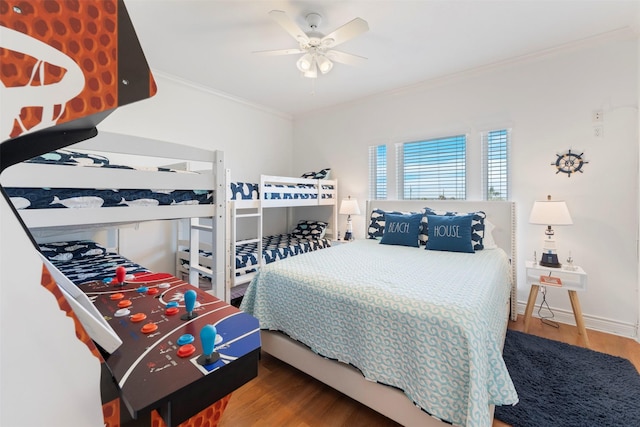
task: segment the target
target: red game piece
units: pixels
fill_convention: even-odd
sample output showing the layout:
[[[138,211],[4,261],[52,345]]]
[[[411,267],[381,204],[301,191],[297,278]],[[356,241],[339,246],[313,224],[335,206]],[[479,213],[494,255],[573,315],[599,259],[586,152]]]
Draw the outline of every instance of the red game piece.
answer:
[[[132,305],[132,302],[129,300],[122,300],[118,303],[118,307],[123,308],[124,308],[128,307]]]
[[[155,295],[160,292],[158,288],[149,288],[147,292],[148,295]]]
[[[124,298],[124,294],[122,293],[114,293],[116,294],[112,294],[110,297],[111,300],[119,300]]]
[[[134,322],[140,322],[146,319],[146,314],[142,313],[137,313],[131,316],[131,321]]]
[[[157,330],[158,328],[157,324],[153,323],[146,323],[141,329],[142,332],[146,334],[152,333],[153,332]]]
[[[126,269],[122,266],[120,266],[116,268],[116,278],[117,282],[121,283],[124,282],[126,275]]]
[[[183,358],[188,357],[195,353],[196,349],[192,344],[187,344],[180,347],[177,352],[178,356],[183,357]]]
[[[166,309],[165,314],[171,316],[176,314],[179,313],[179,308],[177,307],[170,307]]]

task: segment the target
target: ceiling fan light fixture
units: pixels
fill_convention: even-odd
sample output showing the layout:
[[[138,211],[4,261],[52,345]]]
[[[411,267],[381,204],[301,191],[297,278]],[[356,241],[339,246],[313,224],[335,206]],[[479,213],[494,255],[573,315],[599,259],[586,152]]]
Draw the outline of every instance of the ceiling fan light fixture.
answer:
[[[314,54],[312,57],[311,66],[309,70],[304,72],[304,77],[311,78],[317,78],[317,64],[316,57]]]
[[[314,65],[314,56],[309,53],[305,53],[296,63],[297,67],[301,72],[305,72],[305,73],[310,71]]]
[[[327,73],[332,69],[333,65],[332,61],[330,61],[327,57],[323,55],[319,55],[316,59],[318,67],[323,75]]]

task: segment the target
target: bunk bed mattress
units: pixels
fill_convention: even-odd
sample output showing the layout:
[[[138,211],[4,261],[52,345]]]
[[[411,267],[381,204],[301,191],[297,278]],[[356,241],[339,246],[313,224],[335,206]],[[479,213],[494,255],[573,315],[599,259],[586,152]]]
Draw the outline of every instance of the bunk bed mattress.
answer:
[[[355,366],[367,379],[401,389],[416,405],[435,417],[457,425],[486,426],[491,424],[489,405],[515,404],[517,395],[501,355],[502,338],[507,315],[506,308],[510,293],[510,269],[507,255],[501,249],[480,251],[472,254],[445,252],[379,244],[374,240],[354,242],[308,256],[291,258],[263,267],[248,287],[240,309],[258,318],[262,329],[279,331],[304,344],[317,354]]]
[[[40,249],[43,255],[70,280],[77,285],[90,281],[102,280],[115,278],[116,268],[121,266],[125,268],[127,274],[145,273],[151,271],[114,252],[109,252],[101,246],[91,241],[71,241],[40,244]]]
[[[16,209],[82,208],[91,208],[125,206],[162,206],[180,204],[213,204],[213,198],[212,191],[202,190],[146,189],[123,189],[49,188],[18,188],[10,187],[5,189]],[[25,162],[30,163],[52,165],[67,167],[87,167],[149,171],[173,173],[194,173],[192,172],[160,167],[144,167],[116,164],[112,163],[109,158],[101,155],[61,149],[38,156]]]
[[[270,190],[263,195],[263,199],[268,200],[279,200],[318,199],[318,192],[316,186],[309,184],[285,185],[272,185],[268,184],[264,186]],[[231,200],[259,200],[259,189],[260,185],[256,183],[234,182],[230,184],[231,190]],[[311,192],[293,193],[287,192],[282,190],[278,190],[278,188],[309,188]],[[334,197],[332,193],[323,193],[319,196],[323,199],[331,199]],[[321,185],[322,190],[331,190],[335,187],[331,185]]]
[[[266,264],[279,260],[331,246],[330,240],[325,238],[319,239],[303,239],[297,238],[289,234],[278,234],[280,235],[264,236],[262,240],[263,244],[263,262]],[[257,243],[249,243],[236,246],[236,252],[235,261],[236,269],[244,269],[258,264],[257,247]],[[212,253],[201,249],[198,253],[208,259],[212,259]],[[236,272],[236,276],[255,271],[256,270]],[[181,261],[183,265],[188,265],[189,261],[183,258]]]
[[[156,206],[206,204],[213,203],[213,193],[206,190],[178,190],[110,189],[84,189],[62,188],[11,188],[4,188],[16,209],[82,208],[118,207],[127,206]]]

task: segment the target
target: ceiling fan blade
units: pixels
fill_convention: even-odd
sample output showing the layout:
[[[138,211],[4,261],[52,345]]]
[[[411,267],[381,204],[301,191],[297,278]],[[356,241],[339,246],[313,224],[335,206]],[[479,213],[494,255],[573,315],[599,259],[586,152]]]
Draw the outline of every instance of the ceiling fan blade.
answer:
[[[287,16],[285,12],[278,10],[273,10],[268,13],[273,19],[299,43],[307,43],[309,40],[308,36],[302,30],[292,19]]]
[[[251,53],[266,56],[287,55],[305,53],[305,50],[299,49],[300,48],[297,48],[293,49],[287,49],[275,50],[255,51]]]
[[[329,50],[325,54],[330,60],[348,65],[352,65],[356,66],[361,64],[368,59],[367,58],[360,56],[347,53],[341,51],[333,50]]]
[[[364,20],[360,18],[356,18],[337,29],[331,33],[322,38],[322,44],[327,47],[333,47],[345,42],[369,30],[368,23]]]

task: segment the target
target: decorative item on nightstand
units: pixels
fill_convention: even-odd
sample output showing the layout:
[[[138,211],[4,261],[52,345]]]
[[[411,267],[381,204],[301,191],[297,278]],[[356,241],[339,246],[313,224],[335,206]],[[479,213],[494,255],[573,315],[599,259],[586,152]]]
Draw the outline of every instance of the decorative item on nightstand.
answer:
[[[554,233],[551,225],[569,225],[573,224],[571,217],[566,204],[564,201],[552,201],[549,194],[546,201],[536,201],[533,206],[529,220],[530,224],[548,225],[545,233],[548,238],[544,240],[543,251],[540,263],[541,266],[552,267],[557,268],[561,267],[556,251],[555,240],[553,239]]]
[[[346,233],[345,231],[344,240],[349,241],[353,240],[353,232],[352,228],[351,215],[360,215],[360,210],[356,199],[351,199],[351,195],[346,199],[342,200],[340,208],[339,213],[348,215]]]

